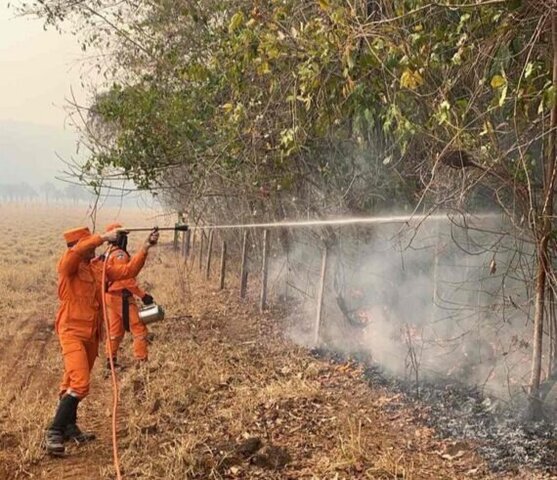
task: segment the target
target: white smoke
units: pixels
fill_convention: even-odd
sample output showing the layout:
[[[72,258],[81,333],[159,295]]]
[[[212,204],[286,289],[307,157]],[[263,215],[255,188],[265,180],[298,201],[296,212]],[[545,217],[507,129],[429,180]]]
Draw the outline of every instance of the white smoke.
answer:
[[[436,218],[411,226],[379,225],[336,230],[338,245],[330,250],[322,318],[321,344],[333,350],[367,355],[391,374],[412,379],[452,379],[479,386],[498,396],[506,398],[522,393],[529,367],[531,327],[529,323],[533,256],[532,246],[526,241],[517,240],[505,223],[494,214],[471,220]],[[276,262],[274,275],[282,282],[281,292],[296,300],[297,312],[292,315],[288,335],[302,345],[313,346],[317,296],[322,246],[319,237],[323,232],[296,229],[294,247],[288,255],[289,273],[281,275],[276,272],[284,268],[284,258]]]

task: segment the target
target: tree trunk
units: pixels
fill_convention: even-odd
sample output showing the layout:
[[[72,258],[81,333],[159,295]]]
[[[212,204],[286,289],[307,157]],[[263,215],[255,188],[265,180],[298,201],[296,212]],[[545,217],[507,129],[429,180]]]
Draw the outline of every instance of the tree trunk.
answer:
[[[550,366],[548,375],[553,376],[557,371],[557,318],[555,308],[555,291],[553,290],[554,286],[551,284],[551,293],[549,309],[549,316],[552,327],[552,336],[551,340],[552,344],[550,358]]]
[[[548,236],[544,235],[538,245],[537,260],[537,271],[535,291],[535,307],[534,322],[533,345],[532,363],[530,385],[530,407],[529,418],[533,420],[540,419],[542,414],[541,409],[541,400],[539,396],[539,391],[541,379],[542,362],[544,311],[547,271],[549,265],[547,252],[548,248]]]
[[[555,338],[554,329],[553,300],[553,292],[551,284],[551,279],[549,279],[548,300],[547,299],[548,307],[548,330],[549,330],[547,362],[547,378],[551,378],[553,371],[553,362],[554,354],[553,350],[554,344],[554,336]]]
[[[556,180],[556,148],[557,104],[552,107],[544,183],[543,206],[537,238],[537,269],[536,280],[532,363],[529,394],[530,394],[529,417],[534,420],[538,419],[542,416],[540,390],[542,366],[543,336],[545,297],[547,282],[547,275],[551,265],[549,254],[549,242],[552,231],[552,222],[555,180]],[[551,32],[553,51],[553,84],[557,89],[557,10],[553,9],[551,21]]]

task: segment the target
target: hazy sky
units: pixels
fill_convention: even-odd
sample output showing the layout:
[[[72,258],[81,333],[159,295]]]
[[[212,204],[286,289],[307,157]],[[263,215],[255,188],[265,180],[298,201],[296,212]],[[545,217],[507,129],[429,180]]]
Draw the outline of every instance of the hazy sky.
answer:
[[[25,182],[36,184],[52,180],[66,168],[59,156],[67,160],[75,158],[77,135],[69,122],[65,107],[73,89],[78,101],[83,104],[88,95],[81,85],[80,74],[83,69],[83,55],[76,39],[69,34],[62,35],[52,28],[45,31],[41,20],[18,16],[13,8],[8,8],[9,0],[0,0],[0,170],[2,174],[1,182]],[[12,6],[20,0],[12,0]]]
[[[48,181],[55,181],[60,188],[67,186],[54,179],[68,177],[63,173],[68,169],[63,161],[74,161],[76,157],[76,146],[78,137],[68,119],[68,115],[64,108],[73,91],[79,104],[87,104],[88,91],[81,86],[82,73],[87,70],[84,60],[84,55],[76,38],[69,34],[62,35],[52,28],[44,30],[42,21],[37,19],[17,17],[13,8],[8,9],[9,0],[0,0],[0,183],[17,183],[26,182],[36,186]],[[85,82],[94,84],[99,78],[88,77]],[[82,159],[85,151],[82,147],[79,155]],[[12,5],[21,1],[11,0]]]
[[[45,31],[41,21],[28,18],[17,18],[13,9],[8,9],[9,0],[0,0],[0,120],[27,122],[63,128],[66,115],[63,109],[65,98],[69,98],[71,86],[82,99],[84,94],[80,86],[79,78],[81,51],[75,39],[69,35],[61,35],[53,29]]]

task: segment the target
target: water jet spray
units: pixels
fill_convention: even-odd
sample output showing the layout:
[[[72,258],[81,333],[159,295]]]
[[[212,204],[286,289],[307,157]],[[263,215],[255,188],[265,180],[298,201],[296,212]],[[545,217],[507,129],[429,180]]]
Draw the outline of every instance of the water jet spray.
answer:
[[[404,224],[409,225],[412,221],[421,222],[431,220],[445,220],[449,216],[446,214],[441,214],[425,215],[409,215],[376,217],[359,217],[319,220],[295,221],[289,220],[264,223],[241,224],[219,225],[211,225],[190,227],[190,230],[208,230],[215,229],[219,230],[228,229],[251,228],[274,228],[299,227],[357,225],[362,224]],[[488,218],[496,216],[498,214],[481,214],[473,216],[467,215],[465,217],[476,218]]]

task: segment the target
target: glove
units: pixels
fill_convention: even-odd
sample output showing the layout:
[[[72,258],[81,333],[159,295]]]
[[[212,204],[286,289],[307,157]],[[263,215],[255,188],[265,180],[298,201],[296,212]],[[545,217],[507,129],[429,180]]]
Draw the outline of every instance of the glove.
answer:
[[[152,305],[154,302],[154,300],[152,296],[148,294],[146,294],[142,297],[141,301],[142,299],[143,304],[148,305]]]

